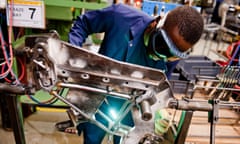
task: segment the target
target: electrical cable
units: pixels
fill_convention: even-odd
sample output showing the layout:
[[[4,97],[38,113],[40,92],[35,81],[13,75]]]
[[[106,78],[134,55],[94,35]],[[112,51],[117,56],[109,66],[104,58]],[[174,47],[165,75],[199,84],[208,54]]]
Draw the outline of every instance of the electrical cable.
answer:
[[[234,60],[237,55],[240,48],[240,43],[235,50],[232,57],[231,58],[229,62],[229,65],[233,65],[232,64]]]
[[[19,79],[20,82],[24,77],[25,75],[25,67],[21,59],[19,58],[17,58],[17,60],[19,63],[21,67],[21,73],[18,79]]]
[[[239,50],[240,42],[239,40],[237,43],[232,44],[227,48],[226,53],[227,58],[230,60],[228,64],[233,64],[231,63],[235,62],[239,61],[239,59],[235,59],[236,56]],[[235,46],[238,45],[236,49],[234,50],[234,45]],[[234,51],[234,52],[233,54],[233,49]]]
[[[34,102],[40,105],[45,105],[43,106],[50,105],[51,105],[57,102],[58,100],[58,98],[54,97],[54,96],[50,99],[46,101],[41,102],[35,98],[31,95],[28,95],[26,96]]]
[[[0,37],[2,45],[2,49],[4,54],[5,62],[1,63],[2,67],[2,72],[1,70],[0,78],[6,78],[4,79],[8,82],[12,82],[6,77],[10,72],[15,78],[15,82],[17,82],[17,84],[20,84],[19,80],[23,79],[23,78],[25,74],[25,68],[23,62],[19,59],[17,59],[21,66],[21,71],[22,71],[20,76],[18,79],[17,76],[13,73],[12,69],[13,63],[13,50],[12,43],[13,21],[13,0],[10,0],[9,7],[10,12],[9,13],[9,21],[8,34],[9,46],[8,44],[9,50],[9,55],[10,57],[8,58],[5,46],[4,38],[3,37],[1,27],[0,28]],[[46,101],[42,102],[39,101],[32,96],[28,95],[33,101],[39,104],[51,104],[55,103],[58,99],[54,97]],[[6,71],[4,71],[4,69],[7,64],[8,67]]]
[[[20,83],[17,78],[16,74],[14,73],[12,68],[9,63],[9,59],[6,48],[4,44],[5,44],[5,39],[4,41],[2,30],[0,26],[0,37],[2,45],[1,44],[3,53],[5,60],[5,65],[2,66],[2,69],[1,74],[3,74],[5,75],[0,77],[3,78],[8,82],[11,83],[20,84]],[[15,81],[13,82],[7,78],[7,76],[9,73],[10,71],[11,75],[15,78]],[[8,73],[4,74],[5,73],[4,70],[7,64],[8,68],[6,69],[10,70]],[[11,62],[11,59],[10,60]]]
[[[14,81],[19,81],[20,84],[20,81],[24,78],[25,72],[25,67],[21,59],[19,58],[17,58],[18,63],[19,61],[20,66],[21,70],[20,68],[21,72],[19,78],[15,78],[17,79]],[[4,79],[8,82],[10,83],[13,81],[9,80],[6,76]],[[4,67],[2,67],[2,72],[4,69]]]
[[[4,42],[1,26],[0,29],[0,34],[1,48],[2,48],[3,54],[5,60],[4,64],[5,62],[5,66],[7,63],[8,66],[10,66],[9,63],[10,60],[11,62],[11,58],[9,61],[7,54],[7,52],[5,46],[5,40]],[[9,73],[11,70],[11,68],[9,67],[8,68],[4,73],[3,71],[0,75],[1,79],[2,78],[6,77]],[[4,68],[4,65],[3,66]]]
[[[12,32],[13,16],[13,7],[12,9],[13,4],[13,0],[10,0],[10,5],[9,20],[9,24],[8,33],[9,47],[10,63],[7,62],[9,61],[5,58],[7,60],[6,62],[8,63],[8,67],[7,71],[3,72],[5,73],[3,74],[8,73],[12,70],[13,62],[13,53],[12,42],[12,38],[11,40],[12,36]],[[1,41],[2,43],[3,45],[3,41]],[[2,75],[1,73],[0,77]]]
[[[46,101],[40,102],[42,101],[40,101],[35,98],[33,98],[35,97],[31,95],[27,95],[27,97],[36,103],[40,105],[50,105],[55,103],[55,101],[56,103],[58,99],[56,97],[52,96],[52,98]],[[25,67],[21,59],[20,58],[16,59],[19,61],[21,67],[21,71],[22,71],[20,76],[19,79],[22,80],[25,74]]]
[[[8,66],[7,70],[6,71],[1,73],[0,76],[1,78],[5,78],[10,72],[15,78],[17,76],[13,73],[12,69],[13,61],[13,56],[12,43],[11,39],[12,27],[12,14],[13,10],[14,9],[10,8],[9,17],[9,24],[10,22],[8,31],[9,41],[9,50],[10,60],[8,57],[7,52],[5,46],[5,42],[3,36],[1,26],[0,29],[0,36],[1,44],[5,60],[6,63],[5,64],[3,67],[6,65]],[[11,7],[13,2],[14,1],[11,1]]]

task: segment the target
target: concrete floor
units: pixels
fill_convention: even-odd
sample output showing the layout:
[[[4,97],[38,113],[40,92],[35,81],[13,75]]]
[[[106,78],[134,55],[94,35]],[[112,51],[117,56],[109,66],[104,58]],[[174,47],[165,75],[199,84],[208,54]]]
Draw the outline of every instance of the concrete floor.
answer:
[[[54,128],[55,123],[67,119],[67,115],[63,109],[55,111],[48,110],[39,110],[35,113],[31,115],[24,120],[24,129],[26,141],[26,144],[79,144],[83,143],[81,136],[74,135],[72,134],[68,134],[56,131],[55,126]],[[209,127],[206,117],[207,119],[206,112],[203,117],[205,118],[200,125],[192,125],[190,128],[186,144],[209,144]],[[1,128],[1,123],[0,126],[0,144],[15,144],[14,136],[12,131],[7,131]],[[233,127],[231,123],[230,126],[235,132],[232,140],[228,138],[224,140],[218,139],[217,144],[223,143],[225,144],[229,143],[234,144],[236,143],[234,141],[240,142],[240,131],[239,122]],[[202,49],[205,44],[205,40],[201,39],[195,46],[193,50],[192,55],[208,55],[208,49]],[[229,132],[228,128],[221,127],[218,131],[218,137],[225,137]],[[209,57],[214,60],[222,59],[220,57],[210,52]],[[198,120],[202,118],[202,114],[198,119],[199,113],[196,113],[196,119]],[[226,49],[226,46],[223,46],[222,49]],[[215,45],[213,42],[212,49]],[[237,117],[233,114],[235,119]],[[206,127],[205,131],[203,127]],[[231,138],[231,134],[230,137]]]
[[[79,136],[72,134],[70,134],[59,132],[55,129],[55,123],[58,122],[65,120],[68,118],[66,112],[52,109],[54,110],[49,111],[49,109],[44,109],[46,110],[39,110],[25,119],[24,122],[24,130],[26,142],[26,144],[69,144],[82,143],[82,138]],[[1,128],[0,129],[0,144],[14,144],[15,142],[14,138],[13,133],[12,131],[7,131]]]

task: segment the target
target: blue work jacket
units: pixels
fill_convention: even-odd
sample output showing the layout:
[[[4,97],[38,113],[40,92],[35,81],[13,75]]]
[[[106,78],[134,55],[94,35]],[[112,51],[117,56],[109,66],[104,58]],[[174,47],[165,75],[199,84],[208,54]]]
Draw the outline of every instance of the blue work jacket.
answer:
[[[105,32],[105,35],[99,50],[99,53],[109,57],[117,60],[140,65],[159,69],[165,71],[168,77],[173,69],[174,69],[176,62],[166,63],[162,60],[156,61],[153,60],[148,57],[144,43],[143,35],[146,28],[154,19],[154,17],[150,16],[142,11],[127,5],[121,4],[115,4],[101,10],[90,11],[78,17],[70,31],[69,36],[69,42],[74,45],[80,46],[84,43],[89,34]]]

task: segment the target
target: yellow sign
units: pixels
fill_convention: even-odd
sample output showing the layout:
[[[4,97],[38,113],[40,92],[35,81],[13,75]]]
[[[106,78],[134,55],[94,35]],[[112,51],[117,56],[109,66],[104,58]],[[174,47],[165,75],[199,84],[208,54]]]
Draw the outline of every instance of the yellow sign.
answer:
[[[13,0],[15,1],[8,0],[6,11],[7,11],[8,22],[8,26],[9,25],[20,27],[39,28],[45,28],[45,8],[44,3],[43,1],[35,0]]]

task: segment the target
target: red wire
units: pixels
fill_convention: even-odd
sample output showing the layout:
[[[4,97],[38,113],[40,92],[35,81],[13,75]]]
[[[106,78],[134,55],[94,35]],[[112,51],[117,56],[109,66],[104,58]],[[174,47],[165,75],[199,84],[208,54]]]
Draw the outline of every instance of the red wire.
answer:
[[[0,34],[1,41],[2,45],[2,49],[4,54],[4,57],[6,61],[6,63],[8,67],[8,68],[4,73],[5,63],[2,67],[2,70],[0,75],[1,77],[5,77],[5,80],[10,83],[11,81],[6,77],[4,76],[10,72],[12,76],[16,76],[15,75],[12,70],[13,60],[12,39],[11,40],[12,36],[12,25],[13,21],[12,17],[13,9],[13,1],[11,0],[10,3],[9,21],[9,27],[8,31],[9,41],[9,47],[10,61],[10,65],[8,59],[8,58],[5,52],[3,51],[7,51],[4,48],[5,41],[4,43],[2,34]],[[21,60],[19,59],[18,59],[21,65],[21,68],[22,72],[19,78],[21,80],[23,77],[25,73],[25,71],[24,66]]]
[[[4,45],[5,43],[3,40],[3,36],[1,32],[0,34],[0,39],[2,44],[1,47],[3,52],[4,58],[6,62],[7,65],[10,66],[8,60],[8,59]],[[11,68],[12,67],[8,67],[7,71],[3,72],[2,70],[2,74],[1,72],[0,77],[3,77],[10,72]],[[5,63],[3,66],[4,68]]]
[[[12,13],[13,15],[13,0],[10,0],[11,10],[10,8],[9,19],[9,29],[8,33],[9,31],[8,37],[9,35],[8,41],[9,39],[9,47],[10,59],[11,61],[9,62],[11,62],[9,66],[9,70],[10,69],[12,68],[13,60],[13,52],[12,48],[13,50],[12,45],[12,30],[13,18]]]
[[[22,80],[25,74],[25,67],[21,59],[19,58],[17,58],[17,60],[20,64],[21,68],[21,73],[18,79],[20,82]],[[3,78],[8,82],[11,83],[11,79],[10,81],[7,77]],[[4,69],[4,65],[2,68],[2,73]]]
[[[235,45],[240,45],[240,41],[237,42],[232,44],[228,46],[227,50],[226,51],[226,55],[229,60],[231,60],[232,58],[232,56],[231,56],[233,52],[233,49]],[[239,60],[237,59],[232,59],[234,60],[232,61],[236,62]]]
[[[25,74],[25,67],[21,59],[19,58],[16,59],[19,61],[21,68],[21,75],[19,77],[20,82],[23,78]]]
[[[8,66],[7,72],[6,70],[5,72],[0,74],[0,77],[3,77],[10,72],[13,74],[11,70],[12,69],[13,61],[13,57],[12,42],[11,38],[12,36],[12,16],[13,10],[12,6],[13,4],[13,0],[10,1],[10,5],[9,20],[9,27],[8,31],[9,41],[9,47],[10,61],[10,65],[6,55],[4,53],[4,57]],[[1,40],[3,51],[4,49],[4,45],[3,45],[4,43],[2,38],[2,34],[0,36],[1,36]]]
[[[239,85],[235,85],[234,88],[236,89],[240,89],[240,86]]]
[[[5,63],[2,67],[1,73],[3,73],[5,67]],[[10,83],[12,82],[8,79],[6,78],[8,77],[3,78],[9,83]]]

